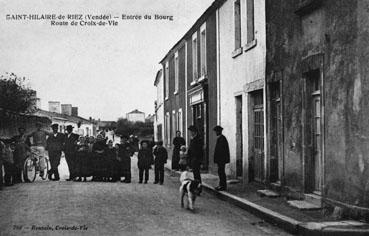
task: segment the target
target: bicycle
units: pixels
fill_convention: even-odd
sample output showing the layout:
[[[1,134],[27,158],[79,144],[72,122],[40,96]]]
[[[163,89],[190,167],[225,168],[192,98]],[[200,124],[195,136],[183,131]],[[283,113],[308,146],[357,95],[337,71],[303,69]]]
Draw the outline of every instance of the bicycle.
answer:
[[[50,168],[49,161],[47,157],[43,157],[39,156],[36,152],[31,151],[27,157],[24,162],[23,169],[23,177],[25,182],[33,182],[35,181],[37,176],[40,176],[42,180],[46,180],[47,178],[48,172]],[[41,166],[40,158],[44,158],[46,167]]]

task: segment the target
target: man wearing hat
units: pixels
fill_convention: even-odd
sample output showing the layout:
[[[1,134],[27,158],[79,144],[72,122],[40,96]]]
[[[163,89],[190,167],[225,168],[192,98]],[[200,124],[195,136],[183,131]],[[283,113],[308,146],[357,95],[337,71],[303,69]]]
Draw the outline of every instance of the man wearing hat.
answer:
[[[128,136],[122,134],[120,143],[118,147],[118,157],[120,161],[120,177],[124,177],[125,179],[120,182],[127,183],[131,183],[131,158],[134,154],[134,150],[131,145],[128,141]]]
[[[222,133],[223,128],[220,126],[215,126],[213,129],[215,132],[217,136],[217,141],[215,146],[214,155],[214,161],[218,166],[219,184],[220,185],[216,187],[216,190],[221,191],[223,191],[227,189],[226,175],[225,172],[225,165],[230,162],[230,155],[228,142],[226,138]]]
[[[191,138],[188,150],[188,157],[190,161],[190,165],[191,165],[193,171],[194,179],[200,181],[201,184],[201,182],[200,167],[202,162],[203,156],[203,141],[199,136],[197,128],[193,125],[192,125],[188,127],[189,132],[190,130]]]
[[[63,148],[64,140],[64,136],[63,134],[58,132],[58,124],[54,124],[50,127],[52,127],[53,133],[48,136],[47,141],[47,150],[48,150],[51,167],[48,176],[50,180],[54,180],[56,181],[60,180],[58,169],[59,163],[60,165],[60,160]],[[54,179],[52,179],[52,175],[54,175]]]
[[[68,167],[69,173],[70,173],[68,181],[72,180],[76,177],[77,173],[76,166],[76,160],[77,144],[79,137],[79,135],[72,133],[74,127],[72,125],[68,125],[66,128],[67,132],[65,135],[64,147],[64,151],[66,160]]]

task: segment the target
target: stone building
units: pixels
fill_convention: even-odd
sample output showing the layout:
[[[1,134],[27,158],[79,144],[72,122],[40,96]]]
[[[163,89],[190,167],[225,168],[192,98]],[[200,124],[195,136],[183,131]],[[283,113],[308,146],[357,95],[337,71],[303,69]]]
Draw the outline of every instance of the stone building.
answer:
[[[212,171],[216,171],[212,160],[215,143],[215,135],[212,129],[217,123],[217,75],[216,22],[216,10],[224,1],[216,0],[198,19],[194,24],[174,46],[169,51],[161,61],[164,73],[164,110],[165,114],[164,125],[164,131],[165,143],[169,148],[177,130],[181,131],[188,144],[189,140],[189,135],[186,128],[190,125],[195,125],[199,131],[199,134],[204,141],[204,156],[203,167]]]
[[[145,113],[140,111],[136,109],[126,114],[126,119],[131,122],[143,122],[144,124],[145,120]]]
[[[348,215],[359,217],[369,213],[369,137],[369,101],[366,97],[369,91],[368,65],[369,53],[369,19],[368,2],[363,0],[342,1],[328,0],[266,0],[267,43],[266,66],[267,90],[267,116],[269,148],[267,163],[267,182],[275,186],[281,186],[290,193],[306,199],[313,197],[326,206],[340,206]]]

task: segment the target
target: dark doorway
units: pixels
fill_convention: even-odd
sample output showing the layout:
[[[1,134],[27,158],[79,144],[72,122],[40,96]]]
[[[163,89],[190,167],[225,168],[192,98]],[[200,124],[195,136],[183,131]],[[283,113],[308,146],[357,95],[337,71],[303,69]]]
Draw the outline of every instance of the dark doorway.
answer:
[[[242,177],[243,173],[243,133],[242,114],[242,103],[243,105],[242,99],[242,95],[234,97],[236,98],[236,176],[238,177]]]
[[[264,117],[263,94],[263,90],[259,90],[251,93],[252,103],[252,136],[251,134],[252,140],[252,158],[251,162],[252,166],[253,178],[255,181],[262,182],[264,179]]]
[[[306,192],[313,192],[320,195],[321,194],[322,178],[322,120],[321,116],[322,112],[321,97],[321,74],[320,70],[314,70],[305,74],[306,82],[306,100],[305,137],[306,143],[307,148],[305,156],[305,161],[306,171],[305,169],[306,179],[305,183],[306,185]]]

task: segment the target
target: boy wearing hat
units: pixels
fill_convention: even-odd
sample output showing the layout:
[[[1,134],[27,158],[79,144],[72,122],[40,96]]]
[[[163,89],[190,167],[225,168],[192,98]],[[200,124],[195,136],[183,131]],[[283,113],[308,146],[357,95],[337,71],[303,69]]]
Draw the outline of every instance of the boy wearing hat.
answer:
[[[162,185],[164,181],[164,166],[167,161],[168,156],[167,151],[163,146],[163,141],[159,141],[158,140],[157,145],[154,149],[153,153],[155,157],[154,163],[155,167],[154,169],[155,175],[155,179],[154,184],[160,183],[160,185]]]
[[[191,135],[191,139],[188,150],[188,157],[193,171],[194,179],[199,181],[201,184],[201,180],[200,167],[202,162],[203,156],[203,142],[198,133],[198,132],[197,128],[193,125],[192,125],[187,129],[189,130]]]
[[[230,162],[230,158],[229,147],[228,142],[226,138],[222,133],[223,128],[220,126],[215,126],[213,129],[215,132],[217,136],[217,141],[215,146],[214,155],[214,161],[218,166],[219,184],[220,185],[216,187],[216,190],[221,191],[223,191],[227,189],[226,175],[225,172],[225,165]]]
[[[47,144],[46,146],[48,151],[50,160],[51,168],[48,175],[49,179],[52,180],[56,181],[60,180],[58,169],[59,163],[60,165],[60,160],[63,148],[64,140],[65,136],[61,133],[58,132],[58,124],[54,124],[50,127],[52,127],[53,133],[49,135],[46,142]],[[54,179],[52,179],[52,175],[54,175]]]

